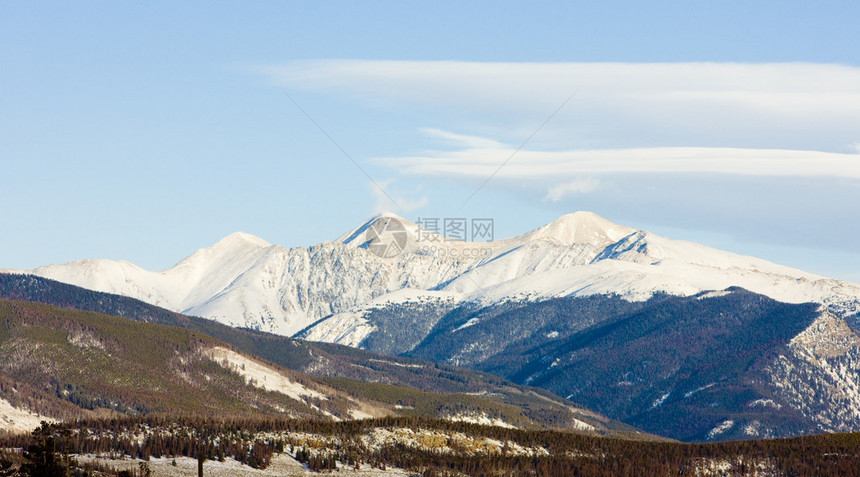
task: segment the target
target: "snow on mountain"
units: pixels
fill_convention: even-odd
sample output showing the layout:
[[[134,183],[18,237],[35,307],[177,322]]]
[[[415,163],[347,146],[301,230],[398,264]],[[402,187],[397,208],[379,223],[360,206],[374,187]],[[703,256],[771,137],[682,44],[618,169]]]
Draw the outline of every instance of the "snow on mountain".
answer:
[[[520,236],[486,243],[449,240],[388,212],[374,217],[329,243],[286,249],[245,233],[234,233],[210,247],[199,250],[166,271],[151,272],[122,261],[86,260],[42,267],[26,272],[91,289],[124,295],[188,314],[207,317],[224,323],[291,335],[313,323],[312,338],[356,345],[370,330],[361,322],[365,310],[392,302],[406,302],[441,292],[453,300],[489,303],[513,299],[535,299],[568,295],[617,294],[632,300],[643,300],[658,292],[687,296],[736,285],[785,302],[820,302],[839,314],[860,311],[860,287],[755,259],[664,237],[618,225],[589,212],[575,212]],[[394,241],[400,254],[386,259],[379,253],[386,240]]]
[[[336,313],[322,320],[318,326],[312,325],[307,329],[307,333],[300,337],[312,341],[332,342],[354,347],[358,347],[364,338],[377,329],[364,318],[365,313],[371,310],[403,303],[412,303],[424,301],[441,301],[445,300],[456,301],[461,300],[461,295],[449,292],[429,290],[416,290],[407,288],[395,291],[376,298],[369,302],[342,313]]]
[[[818,426],[818,432],[855,432],[860,421],[860,335],[841,318],[825,310],[812,324],[789,343],[787,353],[779,355],[770,365],[767,374],[778,395],[791,407],[810,417]]]
[[[51,422],[55,422],[55,419],[32,412],[27,409],[18,408],[14,406],[7,400],[0,398],[0,430],[4,431],[21,432],[30,432],[39,427],[42,421]]]
[[[635,229],[615,224],[593,213],[581,211],[565,215],[548,224],[513,239],[514,242],[525,243],[543,239],[553,241],[564,245],[581,244],[587,243],[597,246],[608,246],[635,232]]]
[[[208,248],[199,250],[167,270],[159,272],[148,271],[127,262],[101,259],[76,261],[61,265],[51,265],[37,268],[30,273],[100,291],[130,296],[156,305],[175,310],[184,310],[201,301],[207,300],[227,287],[236,277],[255,263],[271,245],[261,239],[245,233],[234,233]]]
[[[447,285],[446,289],[469,295],[469,299],[500,300],[516,295],[537,297],[615,293],[634,300],[645,300],[657,292],[688,296],[707,290],[723,290],[728,287],[737,286],[789,303],[818,302],[847,310],[858,310],[860,287],[770,263],[763,260],[733,254],[690,243],[668,239],[645,232],[636,232],[592,255],[594,250],[581,249],[575,245],[568,247],[552,247],[533,245],[519,253],[509,254],[468,273]],[[503,272],[513,277],[501,283],[495,278]]]

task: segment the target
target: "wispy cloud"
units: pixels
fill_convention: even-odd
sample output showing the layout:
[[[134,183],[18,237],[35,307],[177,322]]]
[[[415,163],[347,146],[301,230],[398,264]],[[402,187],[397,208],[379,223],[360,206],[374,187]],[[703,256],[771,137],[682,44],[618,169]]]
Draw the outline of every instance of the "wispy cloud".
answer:
[[[600,185],[600,181],[593,178],[575,180],[550,187],[543,201],[554,202],[558,202],[570,196],[589,193],[595,191]]]
[[[804,63],[757,64],[719,63],[496,63],[436,61],[319,60],[260,67],[259,71],[280,85],[346,95],[387,108],[406,107],[417,104],[431,105],[501,132],[498,138],[513,143],[522,139],[522,130],[531,128],[557,106],[559,101],[574,91],[579,92],[572,103],[540,136],[578,148],[617,148],[667,146],[707,146],[802,149],[844,152],[858,139],[856,125],[860,123],[860,68],[839,65]]]
[[[552,151],[521,150],[515,159],[498,173],[499,177],[524,179],[572,177],[588,174],[652,173],[697,173],[784,177],[788,176],[860,178],[860,154],[798,150],[709,147],[653,147],[645,148]],[[376,163],[392,167],[403,173],[426,176],[483,177],[493,172],[501,160],[510,155],[514,149],[501,147],[467,147],[457,149],[428,151],[424,154],[377,158]]]
[[[503,149],[505,145],[495,140],[472,135],[459,134],[434,128],[422,128],[421,132],[428,136],[447,143],[451,145],[475,149],[485,149],[496,150]],[[856,145],[860,148],[860,142]]]
[[[514,159],[499,170],[498,165],[514,152],[513,148],[475,139],[463,147],[445,150],[426,151],[422,154],[377,158],[372,162],[390,167],[406,175],[452,179],[480,179],[495,173],[498,179],[513,181],[546,191],[544,201],[556,202],[573,195],[590,193],[598,189],[602,179],[623,174],[688,174],[761,177],[837,178],[860,181],[860,154],[796,150],[695,147],[668,147],[552,151],[520,150]]]
[[[374,161],[410,175],[444,177],[489,177],[515,150],[527,130],[532,129],[572,91],[579,91],[574,101],[496,175],[501,178],[528,180],[551,179],[553,188],[592,175],[627,173],[712,173],[757,176],[800,176],[860,178],[857,125],[860,121],[860,68],[840,65],[807,63],[751,64],[727,63],[501,63],[438,61],[315,60],[260,67],[259,71],[281,85],[351,95],[365,101],[382,101],[387,108],[422,103],[449,108],[456,117],[465,115],[485,129],[483,134],[451,132],[449,117],[436,118],[442,127],[422,129],[423,133],[442,144],[444,149],[379,158]]]
[[[425,206],[429,203],[426,196],[415,197],[420,191],[405,192],[392,190],[391,186],[395,181],[392,179],[387,179],[368,184],[369,189],[374,200],[374,213],[379,213],[387,211],[391,211],[401,213],[407,213]]]

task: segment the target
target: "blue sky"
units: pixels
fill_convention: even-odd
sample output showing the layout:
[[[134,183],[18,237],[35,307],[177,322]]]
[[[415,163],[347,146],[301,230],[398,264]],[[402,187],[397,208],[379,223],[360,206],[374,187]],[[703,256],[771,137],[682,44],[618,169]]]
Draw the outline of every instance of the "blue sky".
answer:
[[[0,268],[26,268],[84,258],[125,259],[149,269],[161,269],[239,229],[284,246],[304,246],[334,238],[383,207],[407,217],[494,217],[497,238],[523,232],[574,210],[590,210],[617,222],[860,283],[860,155],[860,34],[855,24],[860,12],[857,2],[675,2],[149,2],[137,4],[114,2],[4,2],[0,7],[0,155],[3,167]],[[334,143],[293,103],[293,99],[333,139]],[[383,185],[393,204],[376,188]]]

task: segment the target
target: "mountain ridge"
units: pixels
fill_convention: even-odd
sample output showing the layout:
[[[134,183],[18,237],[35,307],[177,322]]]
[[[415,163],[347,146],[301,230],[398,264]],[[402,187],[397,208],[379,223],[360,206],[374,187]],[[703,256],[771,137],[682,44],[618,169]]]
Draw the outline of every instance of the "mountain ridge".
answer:
[[[639,301],[661,292],[685,296],[705,291],[738,286],[787,302],[818,301],[839,313],[860,312],[860,285],[826,278],[755,258],[725,252],[689,242],[673,240],[611,222],[591,212],[575,212],[518,236],[489,242],[470,242],[446,239],[392,213],[377,214],[334,240],[309,247],[283,248],[246,233],[236,232],[209,247],[200,249],[168,269],[152,273],[127,262],[103,260],[79,261],[15,272],[33,274],[105,292],[129,296],[179,312],[206,317],[227,324],[291,335],[324,318],[358,310],[388,294],[423,296],[440,291],[458,301],[490,303],[512,299],[539,299],[566,295],[617,294]],[[371,226],[381,220],[398,226],[405,244],[401,253],[389,259],[375,255],[369,244],[387,237],[370,236]]]

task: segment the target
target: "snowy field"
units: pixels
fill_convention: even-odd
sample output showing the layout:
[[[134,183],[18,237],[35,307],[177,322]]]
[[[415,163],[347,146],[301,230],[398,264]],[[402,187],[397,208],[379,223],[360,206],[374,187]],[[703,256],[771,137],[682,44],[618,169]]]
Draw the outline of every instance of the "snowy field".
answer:
[[[30,412],[25,409],[20,409],[13,406],[7,400],[0,398],[0,430],[19,432],[29,432],[40,426],[41,421],[55,422],[51,418]]]

